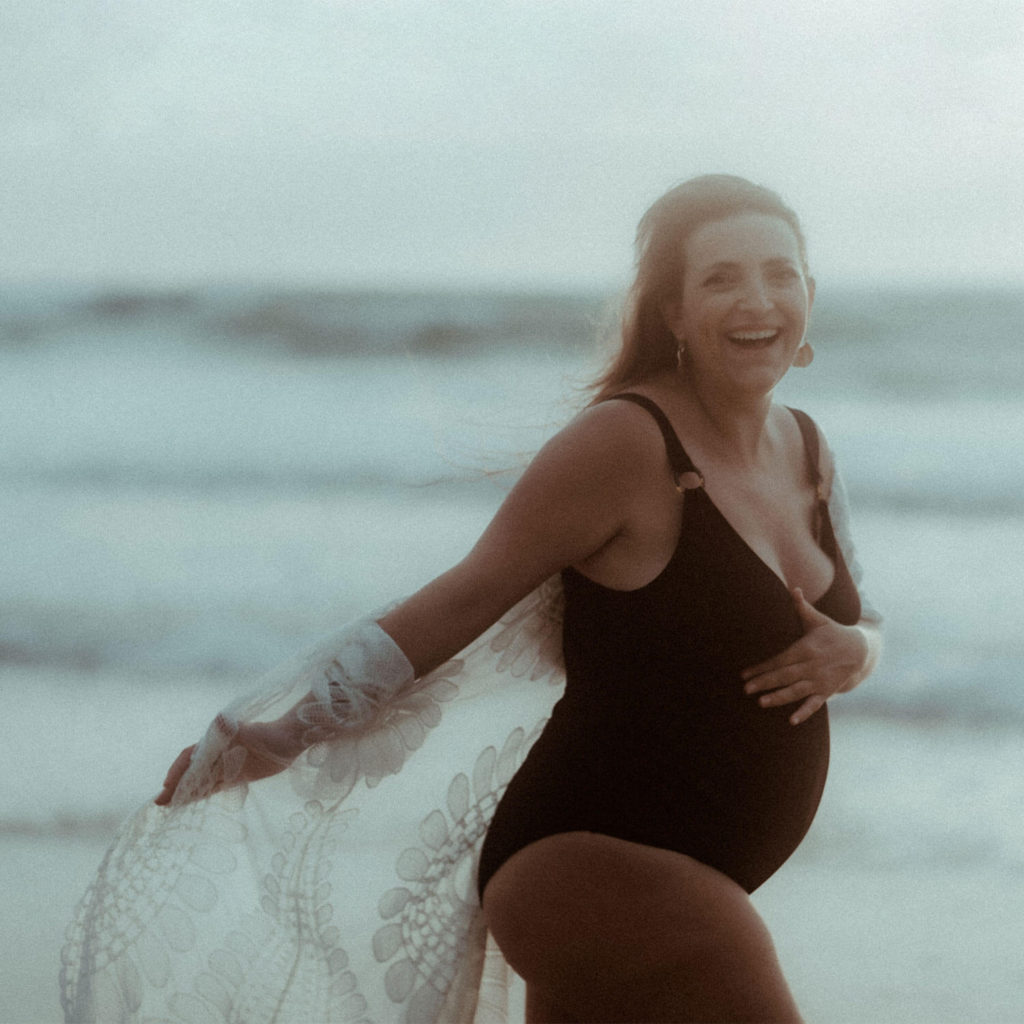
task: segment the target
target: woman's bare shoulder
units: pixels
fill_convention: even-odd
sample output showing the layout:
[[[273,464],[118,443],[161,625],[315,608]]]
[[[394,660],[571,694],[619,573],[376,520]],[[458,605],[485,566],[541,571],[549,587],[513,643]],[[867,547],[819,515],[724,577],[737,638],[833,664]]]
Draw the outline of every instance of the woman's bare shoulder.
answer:
[[[585,408],[547,442],[534,461],[540,464],[571,462],[590,471],[597,466],[605,467],[607,471],[632,476],[643,474],[652,466],[663,461],[664,446],[658,425],[649,413],[632,402],[606,400]]]
[[[590,556],[623,531],[635,513],[636,504],[645,492],[661,443],[656,424],[644,423],[644,412],[620,401],[585,408],[542,447],[513,487],[460,570],[466,578],[486,579],[488,588],[499,575],[514,600],[551,575]]]
[[[614,396],[586,407],[568,424],[565,430],[576,429],[607,441],[619,440],[624,446],[642,445],[653,436],[659,436],[657,425],[650,413],[632,401],[619,400]]]
[[[514,523],[519,528],[552,536],[563,532],[585,542],[575,556],[588,554],[621,528],[642,494],[663,467],[665,456],[659,429],[649,414],[629,402],[607,401],[585,408],[542,447],[511,491],[495,519],[499,525]]]

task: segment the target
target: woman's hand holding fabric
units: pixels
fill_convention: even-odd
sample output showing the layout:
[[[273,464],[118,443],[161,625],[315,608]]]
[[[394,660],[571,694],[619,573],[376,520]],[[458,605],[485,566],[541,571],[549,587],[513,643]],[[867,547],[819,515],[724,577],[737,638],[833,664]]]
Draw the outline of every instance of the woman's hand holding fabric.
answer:
[[[230,780],[225,780],[225,785],[252,782],[274,775],[286,769],[305,748],[293,718],[286,716],[274,722],[254,722],[237,724],[228,749],[232,755],[230,761],[239,765]],[[160,793],[153,802],[162,806],[170,804],[179,783],[189,767],[197,745],[193,744],[182,751],[171,765]]]
[[[370,615],[356,619],[321,640],[303,660],[302,674],[310,677],[311,690],[287,712],[271,722],[241,720],[232,710],[217,715],[201,742],[182,751],[171,766],[155,804],[169,805],[185,778],[185,800],[199,799],[215,791],[282,773],[307,747],[369,724],[416,676],[406,654]]]
[[[816,713],[834,694],[851,689],[864,678],[870,657],[870,645],[863,629],[858,626],[844,626],[815,609],[806,599],[800,588],[792,591],[796,609],[804,625],[806,635],[776,656],[742,672],[746,694],[760,694],[759,703],[765,707],[773,707],[802,701],[790,718],[792,724],[797,725]]]

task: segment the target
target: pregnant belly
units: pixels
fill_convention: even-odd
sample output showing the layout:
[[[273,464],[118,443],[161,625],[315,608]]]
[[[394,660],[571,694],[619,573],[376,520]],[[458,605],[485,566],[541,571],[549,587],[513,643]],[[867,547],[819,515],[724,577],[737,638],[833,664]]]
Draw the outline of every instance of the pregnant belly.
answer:
[[[552,818],[554,832],[558,821],[687,854],[721,870],[750,892],[771,875],[796,849],[813,820],[825,783],[829,754],[828,719],[824,710],[796,727],[754,704],[723,718],[715,714],[686,716],[682,724],[662,718],[638,731],[619,715],[591,721],[585,730],[578,718],[556,714],[506,794],[529,815],[533,813]]]

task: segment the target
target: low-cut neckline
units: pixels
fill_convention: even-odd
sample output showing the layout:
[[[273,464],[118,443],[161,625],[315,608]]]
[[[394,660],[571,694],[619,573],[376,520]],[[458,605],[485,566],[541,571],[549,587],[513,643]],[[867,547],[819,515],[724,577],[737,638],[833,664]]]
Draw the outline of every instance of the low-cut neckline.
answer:
[[[714,501],[702,485],[683,492],[683,505],[675,547],[667,562],[651,580],[637,587],[625,588],[615,587],[604,584],[572,566],[566,568],[595,587],[621,594],[637,594],[656,586],[681,556],[683,548],[687,522],[685,504],[691,494],[698,491],[703,494],[703,499],[717,517],[721,524],[755,564],[765,573],[789,596],[793,591],[779,573],[775,571],[737,530]],[[819,544],[820,548],[832,564],[832,576],[823,593],[813,600],[808,599],[808,603],[817,608],[825,602],[838,583],[840,576],[838,562],[839,554],[838,545],[833,546],[836,553],[832,556]],[[829,518],[828,529],[832,530]]]
[[[678,433],[667,415],[655,401],[648,399],[660,412],[673,436],[677,447],[700,481],[698,485],[683,492],[685,505],[686,495],[690,490],[703,492],[704,498],[727,529],[762,567],[767,571],[789,595],[793,589],[787,582],[756,550],[734,525],[707,491],[705,474],[692,460],[679,438]],[[822,546],[820,536],[816,541],[816,545],[828,558],[833,569],[829,582],[820,596],[813,600],[807,599],[815,607],[826,599],[836,584],[839,575],[837,562],[838,554],[837,546],[832,543],[833,555]],[[820,470],[815,459],[808,450],[807,440],[802,429],[799,429],[804,455],[816,476],[820,481]],[[682,539],[685,525],[681,523],[675,551],[665,568],[674,560]],[[800,428],[800,419],[795,409],[785,407]],[[826,506],[823,510],[823,527],[826,523],[831,531],[831,525]]]
[[[655,416],[664,435],[666,426],[671,433],[675,446],[689,467],[685,472],[694,474],[700,481],[696,486],[683,489],[677,484],[682,499],[676,544],[668,561],[650,581],[638,587],[618,588],[603,584],[572,566],[568,567],[572,572],[598,587],[623,594],[638,593],[654,586],[667,572],[680,555],[686,526],[685,503],[690,492],[701,491],[704,499],[727,530],[756,563],[791,597],[793,590],[780,573],[773,569],[736,528],[707,491],[704,474],[693,462],[680,440],[673,424],[657,402],[645,396],[627,392],[612,397],[619,400],[628,395],[642,399],[641,407],[653,406],[661,416]],[[827,599],[837,584],[840,576],[838,561],[841,556],[832,531],[831,521],[825,499],[819,499],[823,505],[823,525],[830,531],[832,554],[821,545],[820,539],[815,543],[831,562],[832,574],[829,582],[820,596],[807,602],[816,608]],[[807,441],[801,429],[801,442],[808,457]],[[788,410],[800,426],[797,411],[787,406]],[[812,463],[815,474],[819,472],[817,465]],[[673,474],[678,471],[673,464]]]
[[[788,594],[792,594],[793,587],[764,559],[733,525],[708,492],[705,485],[690,490],[702,492],[704,499],[730,533],[765,571],[769,573],[774,579]],[[815,607],[824,601],[836,585],[838,577],[837,555],[829,555],[828,551],[817,542],[818,547],[830,561],[832,568],[831,579],[820,596],[813,600],[807,599]],[[681,525],[677,545],[677,551],[682,543],[685,523]],[[671,562],[676,557],[674,552]]]

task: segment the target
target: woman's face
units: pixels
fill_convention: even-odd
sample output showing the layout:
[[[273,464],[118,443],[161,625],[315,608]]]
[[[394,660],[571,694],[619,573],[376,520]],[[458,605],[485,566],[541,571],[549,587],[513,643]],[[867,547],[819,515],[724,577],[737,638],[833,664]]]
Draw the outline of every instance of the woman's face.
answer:
[[[768,394],[788,370],[803,339],[813,296],[814,282],[804,274],[797,239],[792,228],[779,217],[750,211],[701,225],[686,239],[681,299],[665,313],[675,336],[685,341],[687,367],[696,380],[703,379],[732,391]]]

